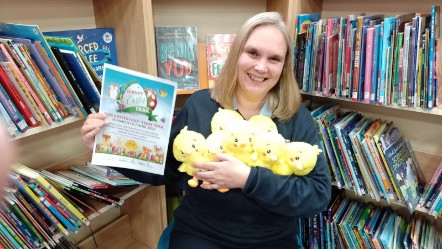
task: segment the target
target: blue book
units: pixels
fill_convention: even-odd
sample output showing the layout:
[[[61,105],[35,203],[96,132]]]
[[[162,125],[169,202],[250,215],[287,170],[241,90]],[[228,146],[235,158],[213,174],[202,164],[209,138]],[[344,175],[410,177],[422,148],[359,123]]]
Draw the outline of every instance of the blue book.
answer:
[[[383,105],[387,104],[386,98],[389,97],[385,95],[386,93],[386,88],[387,84],[389,84],[387,76],[387,71],[389,67],[388,62],[389,58],[391,62],[392,54],[392,45],[391,43],[392,33],[396,26],[396,17],[386,17],[383,22],[382,42],[382,47],[380,53],[381,57],[380,74],[379,89],[378,104]]]
[[[377,99],[377,94],[378,74],[379,57],[380,45],[381,24],[378,24],[374,26],[373,51],[372,64],[371,90],[370,101],[370,103],[375,104]]]
[[[437,88],[435,92],[433,89],[435,89],[434,85],[434,79],[436,66],[435,55],[435,42],[439,37],[439,32],[441,32],[436,29],[440,28],[437,21],[440,17],[440,6],[432,6],[431,22],[430,26],[429,53],[429,64],[428,87],[428,91],[427,95],[428,105],[427,107],[430,111],[433,107],[433,99],[436,92],[437,94]]]
[[[102,79],[103,71],[103,67],[104,63],[108,63],[114,65],[118,65],[118,61],[116,49],[116,41],[114,32],[114,28],[94,28],[90,29],[66,30],[46,32],[42,33],[46,36],[59,36],[70,37],[76,44],[86,59],[90,64],[100,79]]]
[[[25,132],[29,127],[25,121],[23,116],[22,115],[18,110],[10,98],[1,84],[0,85],[0,104],[2,104],[20,132]]]

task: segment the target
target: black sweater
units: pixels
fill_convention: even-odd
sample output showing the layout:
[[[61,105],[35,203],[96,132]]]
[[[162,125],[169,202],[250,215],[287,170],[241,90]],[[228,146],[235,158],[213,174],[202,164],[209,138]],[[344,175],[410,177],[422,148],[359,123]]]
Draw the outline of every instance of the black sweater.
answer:
[[[312,216],[323,210],[330,200],[331,190],[331,179],[329,170],[323,153],[321,153],[315,167],[312,172],[305,176],[283,176],[273,174],[269,169],[261,167],[252,167],[244,189],[233,189],[225,193],[221,193],[215,190],[205,190],[201,188],[189,188],[181,204],[174,213],[175,221],[174,229],[204,237],[228,247],[235,248],[254,248],[254,245],[262,245],[280,240],[294,240],[297,229],[296,218]],[[173,140],[184,126],[188,126],[189,130],[197,131],[207,137],[211,132],[211,119],[218,110],[219,104],[212,99],[208,90],[201,90],[191,95],[174,121],[172,127],[164,176],[151,174],[127,169],[116,169],[122,173],[136,180],[154,185],[162,185],[178,181],[185,174],[178,171],[179,162],[175,160],[172,151]],[[292,141],[302,141],[319,146],[319,137],[310,113],[303,105],[296,115],[289,122],[281,122],[274,120],[277,125],[278,131],[285,139]]]

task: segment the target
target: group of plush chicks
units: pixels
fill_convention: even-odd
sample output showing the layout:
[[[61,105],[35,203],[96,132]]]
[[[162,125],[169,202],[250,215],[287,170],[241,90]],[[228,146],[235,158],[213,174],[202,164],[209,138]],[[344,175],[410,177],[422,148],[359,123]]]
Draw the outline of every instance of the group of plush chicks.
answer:
[[[322,152],[317,145],[313,145],[303,142],[287,142],[282,135],[278,133],[276,125],[271,118],[263,115],[256,115],[246,120],[237,112],[232,110],[220,108],[211,119],[211,127],[212,133],[206,138],[201,134],[197,132],[188,130],[187,126],[183,128],[174,140],[173,147],[173,153],[175,158],[182,163],[178,169],[181,172],[185,172],[193,178],[188,181],[189,187],[197,187],[199,183],[194,174],[196,170],[192,165],[193,162],[202,161],[215,161],[216,157],[219,153],[227,153],[233,155],[241,160],[247,165],[251,167],[265,167],[270,169],[274,174],[285,175],[289,175],[294,174],[300,176],[306,175],[312,171],[316,163],[318,155]],[[217,189],[221,192],[227,192],[229,189]]]

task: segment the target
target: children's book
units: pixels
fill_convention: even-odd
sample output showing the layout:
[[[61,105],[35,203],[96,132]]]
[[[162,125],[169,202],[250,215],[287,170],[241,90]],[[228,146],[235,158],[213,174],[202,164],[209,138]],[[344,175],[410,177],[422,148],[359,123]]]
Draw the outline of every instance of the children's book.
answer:
[[[179,27],[173,26],[168,27],[155,27],[156,48],[158,75],[159,77],[176,82],[178,90],[195,90],[200,88],[198,73],[198,67],[197,34],[197,30],[195,26],[183,26]]]
[[[44,32],[43,34],[46,36],[66,36],[72,38],[81,52],[92,67],[98,76],[102,79],[104,63],[108,63],[114,65],[118,65],[118,59],[116,49],[116,41],[114,32],[114,28],[94,28],[90,29],[66,30]]]
[[[169,80],[163,79],[109,64],[105,64],[99,113],[106,113],[109,124],[103,128],[95,137],[94,151],[92,157],[91,164],[126,168],[158,174],[164,174],[165,164],[165,156],[167,152],[175,102],[177,84]]]
[[[406,143],[406,139],[402,135],[397,127],[392,126],[387,132],[381,135],[380,139],[385,158],[391,171],[393,178],[401,192],[405,202],[410,211],[414,210],[423,194],[423,184],[420,180],[417,174],[417,163],[412,155],[413,151],[409,149]]]
[[[235,34],[207,34],[206,37],[207,62],[208,76],[208,81],[209,89],[214,86],[216,77],[218,77],[225,62],[229,53],[230,47],[234,39]]]

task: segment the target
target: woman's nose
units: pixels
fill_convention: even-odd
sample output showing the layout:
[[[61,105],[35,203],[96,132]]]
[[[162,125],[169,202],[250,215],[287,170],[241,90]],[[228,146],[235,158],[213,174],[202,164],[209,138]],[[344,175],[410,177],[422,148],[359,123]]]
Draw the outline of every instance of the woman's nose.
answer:
[[[255,66],[255,70],[257,70],[259,72],[267,72],[268,70],[267,64],[265,60],[259,60]]]

